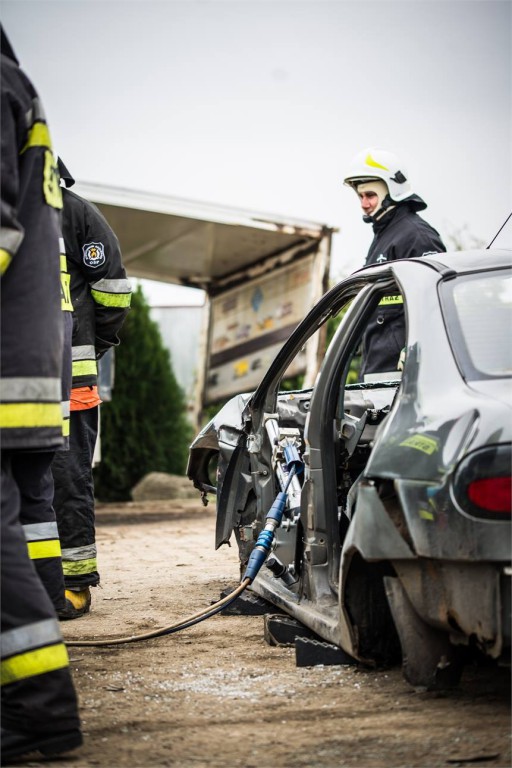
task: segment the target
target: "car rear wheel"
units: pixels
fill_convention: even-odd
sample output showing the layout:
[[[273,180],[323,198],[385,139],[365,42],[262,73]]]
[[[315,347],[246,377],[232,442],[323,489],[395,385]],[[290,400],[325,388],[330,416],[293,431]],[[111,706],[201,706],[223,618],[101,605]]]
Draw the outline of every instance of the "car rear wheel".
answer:
[[[385,563],[369,563],[356,552],[352,557],[344,591],[344,601],[354,632],[357,653],[357,657],[379,667],[388,667],[399,663],[401,657],[400,644],[386,596],[383,579],[390,569]]]
[[[402,665],[404,677],[411,685],[429,690],[440,690],[455,687],[459,682],[463,670],[462,651],[450,643],[448,633],[426,623],[415,610],[398,578],[386,575],[384,582],[387,597],[402,649]]]

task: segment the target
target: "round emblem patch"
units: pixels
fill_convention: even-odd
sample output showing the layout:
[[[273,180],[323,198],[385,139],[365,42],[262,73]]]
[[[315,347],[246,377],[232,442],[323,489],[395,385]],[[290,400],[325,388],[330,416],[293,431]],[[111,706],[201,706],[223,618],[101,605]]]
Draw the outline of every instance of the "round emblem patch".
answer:
[[[105,258],[104,245],[100,242],[91,242],[93,243],[84,244],[82,248],[83,254],[83,261],[86,266],[96,268],[104,264],[105,262]]]

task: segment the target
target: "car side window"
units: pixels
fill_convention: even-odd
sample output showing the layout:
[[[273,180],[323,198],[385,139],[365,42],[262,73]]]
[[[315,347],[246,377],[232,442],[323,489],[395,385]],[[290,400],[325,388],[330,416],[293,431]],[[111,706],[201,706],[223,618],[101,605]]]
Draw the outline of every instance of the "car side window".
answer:
[[[448,282],[442,289],[443,308],[448,317],[447,328],[454,353],[465,378],[469,380],[506,377],[512,375],[512,346],[510,342],[510,328],[512,324],[512,278],[508,269],[470,275],[464,275],[453,281]]]

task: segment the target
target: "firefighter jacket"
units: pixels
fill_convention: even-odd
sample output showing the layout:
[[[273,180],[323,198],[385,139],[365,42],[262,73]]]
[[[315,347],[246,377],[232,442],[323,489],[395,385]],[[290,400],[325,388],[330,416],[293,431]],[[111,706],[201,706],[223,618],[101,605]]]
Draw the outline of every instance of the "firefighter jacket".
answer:
[[[404,201],[384,215],[381,220],[373,224],[374,237],[366,259],[365,266],[403,259],[432,255],[446,250],[438,232],[416,213],[419,206],[426,207],[421,198],[415,197],[410,203]],[[376,311],[369,322],[363,343],[363,356],[361,374],[396,371],[400,353],[405,343],[405,322],[402,296],[385,296],[381,301]]]
[[[61,382],[63,351],[63,323],[59,255],[59,211],[63,205],[56,162],[53,154],[49,130],[41,103],[33,86],[20,68],[2,35],[1,78],[1,195],[0,261],[1,325],[0,437],[2,449],[53,449],[62,445]]]
[[[38,478],[42,477],[54,451],[62,443],[61,380],[63,353],[63,316],[61,301],[58,211],[62,205],[57,167],[52,152],[49,131],[37,94],[20,67],[0,24],[1,52],[1,181],[0,276],[1,308],[1,337],[0,426],[1,452],[0,482],[1,658],[0,671],[2,728],[29,734],[67,731],[80,728],[77,700],[70,672],[68,654],[52,603],[30,560],[31,556],[54,554],[56,527],[40,520],[24,531],[20,521],[20,496],[26,506],[26,485],[19,485],[15,476],[18,469],[31,488],[31,501],[48,506],[39,495]],[[13,469],[13,458],[25,460],[29,467]],[[29,457],[41,463],[36,470]]]
[[[374,239],[371,245],[364,266],[395,260],[432,255],[446,250],[438,232],[404,202],[388,213],[379,221],[373,225]]]
[[[131,299],[131,287],[124,268],[118,239],[97,207],[68,189],[63,187],[63,221],[62,228],[70,280],[71,301],[73,306],[72,367],[72,387],[97,386],[97,360],[111,347],[119,344],[118,334],[129,310]]]

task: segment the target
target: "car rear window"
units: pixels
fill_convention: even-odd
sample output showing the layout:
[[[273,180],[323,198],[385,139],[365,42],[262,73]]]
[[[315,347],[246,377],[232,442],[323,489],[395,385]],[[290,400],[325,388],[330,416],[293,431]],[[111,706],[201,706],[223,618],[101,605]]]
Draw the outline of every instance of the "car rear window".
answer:
[[[443,302],[446,312],[448,334],[458,363],[466,379],[499,378],[512,375],[512,275],[509,269],[462,276],[443,285]]]

